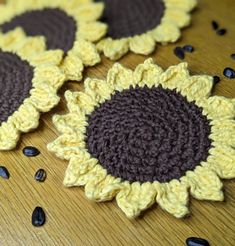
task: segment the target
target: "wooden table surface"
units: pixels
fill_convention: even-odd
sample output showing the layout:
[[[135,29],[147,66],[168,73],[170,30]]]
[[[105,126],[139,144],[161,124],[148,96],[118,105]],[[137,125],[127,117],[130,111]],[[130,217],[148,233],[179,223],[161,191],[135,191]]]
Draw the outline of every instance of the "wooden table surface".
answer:
[[[185,245],[185,238],[195,236],[208,239],[212,246],[218,246],[235,245],[235,180],[224,181],[225,202],[208,202],[191,199],[190,205],[191,209],[191,216],[180,220],[176,219],[156,205],[136,220],[128,220],[114,202],[100,203],[92,203],[85,198],[83,188],[63,188],[62,182],[67,163],[57,158],[46,150],[46,144],[55,139],[58,134],[51,121],[51,116],[56,113],[62,114],[67,111],[63,98],[58,107],[51,112],[42,116],[39,129],[23,136],[16,150],[9,152],[0,152],[0,164],[5,166],[9,169],[11,176],[9,180],[0,179],[0,245],[117,245],[172,245],[176,246]],[[163,47],[159,46],[152,56],[157,63],[164,68],[179,63],[179,59],[174,56],[172,50],[176,45],[191,44],[195,47],[195,52],[186,56],[192,74],[200,74],[219,75],[222,79],[215,89],[214,93],[228,97],[235,97],[235,81],[224,78],[222,74],[224,67],[230,66],[235,68],[235,61],[230,58],[230,54],[235,53],[235,5],[234,0],[200,0],[198,8],[193,12],[191,28],[184,29],[182,39],[176,44]],[[85,71],[84,77],[92,77],[105,78],[108,69],[112,66],[113,62],[103,58],[101,64]],[[31,223],[31,213],[36,206],[41,206],[46,210],[47,220],[45,226],[38,228],[33,227]],[[143,62],[146,57],[133,54],[129,54],[119,61],[128,67],[133,68],[139,63]],[[42,154],[35,158],[26,158],[22,153],[23,147],[29,145],[37,146]],[[43,168],[47,171],[48,177],[45,183],[38,183],[34,181],[34,173],[38,168]],[[228,32],[225,36],[219,36],[211,29],[211,20],[217,20],[221,26],[227,28]],[[70,82],[65,85],[60,92],[61,97],[66,89],[81,90],[83,85]]]

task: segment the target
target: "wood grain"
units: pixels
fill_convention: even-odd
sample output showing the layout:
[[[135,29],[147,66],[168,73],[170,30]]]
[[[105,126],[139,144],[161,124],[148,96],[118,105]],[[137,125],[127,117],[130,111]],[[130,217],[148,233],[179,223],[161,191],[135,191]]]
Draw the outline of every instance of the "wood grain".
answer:
[[[58,134],[51,121],[51,116],[56,113],[61,114],[67,110],[63,98],[58,107],[51,112],[42,116],[40,126],[35,132],[24,135],[16,150],[9,152],[0,152],[0,164],[8,167],[12,177],[7,181],[0,178],[0,245],[102,245],[185,245],[185,238],[192,236],[196,236],[208,239],[212,246],[218,246],[235,245],[235,180],[224,181],[224,186],[226,201],[221,203],[191,200],[191,217],[180,220],[176,219],[161,209],[156,205],[145,213],[140,218],[131,221],[127,219],[114,202],[110,202],[99,204],[90,202],[86,199],[82,188],[75,188],[67,189],[62,186],[62,182],[67,162],[58,159],[46,150],[46,144],[56,138]],[[235,68],[235,61],[230,58],[230,54],[235,52],[235,14],[235,7],[234,0],[201,0],[197,9],[193,14],[192,27],[184,30],[182,40],[175,45],[159,46],[152,56],[157,63],[164,68],[179,62],[178,58],[174,56],[172,50],[177,45],[192,44],[196,49],[194,53],[186,56],[192,74],[205,74],[221,76],[222,80],[216,87],[214,93],[228,97],[235,97],[235,81],[224,78],[222,74],[224,67],[230,66]],[[45,209],[47,216],[47,222],[43,228],[34,228],[31,224],[31,214],[34,208],[39,205]],[[104,58],[101,65],[86,70],[84,77],[89,77],[105,78],[108,70],[114,63]],[[144,61],[146,57],[133,54],[129,54],[119,61],[128,67],[133,68],[138,64]],[[41,155],[31,159],[23,156],[22,151],[23,147],[28,145],[37,146],[41,151]],[[228,29],[228,33],[224,36],[217,36],[210,26],[213,19],[217,20],[221,26]],[[48,172],[48,177],[45,183],[38,183],[34,181],[34,174],[38,168],[43,168]],[[60,92],[61,97],[67,89],[82,90],[82,84],[67,83]]]

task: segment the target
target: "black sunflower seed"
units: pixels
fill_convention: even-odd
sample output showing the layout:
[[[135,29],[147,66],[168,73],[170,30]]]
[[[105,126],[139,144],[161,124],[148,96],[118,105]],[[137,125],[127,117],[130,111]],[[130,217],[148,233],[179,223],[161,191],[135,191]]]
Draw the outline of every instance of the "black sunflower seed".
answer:
[[[47,174],[46,176],[46,171],[43,169],[39,169],[35,174],[34,178],[35,178],[36,181],[40,182],[44,182],[46,178]]]
[[[183,48],[184,51],[187,52],[192,53],[194,51],[194,47],[191,45],[185,45]]]
[[[231,54],[231,58],[235,60],[235,53],[233,54]]]
[[[40,207],[36,207],[33,212],[32,215],[32,224],[36,227],[38,227],[43,226],[46,220],[46,216],[44,210]]]
[[[4,178],[5,179],[9,179],[10,177],[10,176],[9,172],[7,168],[3,166],[0,166],[0,177]]]
[[[215,84],[219,83],[221,79],[220,78],[219,76],[213,76],[213,83]]]
[[[176,47],[174,50],[174,54],[179,58],[182,60],[185,58],[184,50],[180,47]]]
[[[187,238],[186,242],[187,246],[209,246],[209,242],[206,240],[201,238],[191,237],[189,238]]]
[[[226,67],[228,68],[225,68],[223,72],[224,76],[225,76],[230,79],[231,79],[235,78],[235,72],[232,68]]]
[[[222,36],[226,34],[227,30],[225,29],[219,29],[217,32],[218,35]]]
[[[26,146],[23,150],[23,154],[28,157],[34,157],[40,154],[40,151],[35,147],[30,146]]]
[[[216,21],[212,21],[212,26],[214,30],[217,30],[219,27],[218,23]]]

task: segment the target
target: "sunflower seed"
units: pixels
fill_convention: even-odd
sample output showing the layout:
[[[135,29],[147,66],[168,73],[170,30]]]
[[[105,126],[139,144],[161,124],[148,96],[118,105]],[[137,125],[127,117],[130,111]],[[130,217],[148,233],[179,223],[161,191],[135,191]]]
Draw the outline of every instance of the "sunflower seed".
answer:
[[[194,47],[191,45],[185,45],[183,48],[184,51],[187,52],[192,53],[194,51]]]
[[[219,27],[218,23],[216,21],[212,21],[212,26],[214,30],[217,30]]]
[[[231,54],[231,58],[235,60],[235,53],[233,54]]]
[[[4,178],[5,179],[9,179],[10,177],[10,176],[9,172],[7,168],[3,166],[0,166],[0,177]]]
[[[201,238],[191,237],[187,239],[186,242],[187,246],[209,246],[209,242],[206,240]]]
[[[179,58],[182,60],[185,58],[184,50],[180,47],[176,47],[174,50],[174,54]]]
[[[32,215],[32,224],[36,227],[38,227],[43,226],[46,220],[46,216],[44,210],[40,207],[36,207],[33,212]]]
[[[23,154],[28,157],[32,157],[36,156],[40,154],[40,152],[36,147],[28,146],[23,149]]]
[[[43,169],[39,169],[35,174],[34,178],[35,178],[36,181],[40,182],[44,182],[46,178],[47,174],[46,176],[46,171]]]
[[[222,36],[226,34],[227,30],[225,29],[219,29],[217,32],[218,35]]]
[[[224,76],[225,76],[230,79],[231,79],[235,78],[235,72],[232,68],[226,67],[228,68],[225,68],[223,72]]]
[[[220,78],[219,76],[213,76],[213,83],[215,84],[219,83],[221,79]]]

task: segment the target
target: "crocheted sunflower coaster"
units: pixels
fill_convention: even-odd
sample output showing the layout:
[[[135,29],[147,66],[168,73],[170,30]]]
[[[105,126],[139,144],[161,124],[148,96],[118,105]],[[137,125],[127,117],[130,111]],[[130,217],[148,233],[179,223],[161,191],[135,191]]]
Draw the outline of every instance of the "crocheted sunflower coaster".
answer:
[[[108,33],[107,37],[98,43],[97,48],[112,60],[117,60],[130,50],[136,53],[146,55],[150,54],[155,48],[156,42],[165,43],[178,41],[180,34],[180,28],[187,26],[190,22],[190,16],[189,12],[196,6],[196,0],[119,0],[104,0],[105,4],[105,9],[103,17],[103,21],[108,24]]]
[[[65,95],[68,103],[69,114],[61,116],[54,116],[54,123],[62,135],[47,146],[49,150],[55,152],[57,156],[69,160],[69,164],[65,175],[64,184],[68,186],[85,186],[85,193],[88,198],[99,202],[113,199],[116,195],[117,204],[129,218],[133,218],[156,202],[164,209],[178,218],[185,216],[188,212],[189,191],[194,198],[219,201],[223,200],[222,184],[219,178],[235,178],[235,100],[217,96],[209,96],[213,85],[211,76],[190,76],[185,63],[170,67],[165,72],[158,66],[153,63],[152,59],[148,59],[145,63],[138,66],[133,72],[116,63],[108,73],[107,80],[89,79],[85,80],[85,92],[73,92],[67,91]]]
[[[0,150],[8,150],[15,147],[19,138],[21,132],[27,132],[37,127],[39,123],[39,112],[47,112],[60,101],[56,91],[61,87],[65,80],[65,76],[60,70],[58,66],[62,60],[63,52],[59,50],[51,51],[46,51],[45,42],[43,37],[32,38],[27,38],[20,29],[16,29],[5,35],[0,34]]]
[[[100,57],[96,49],[95,45],[91,43],[98,40],[105,35],[107,28],[105,24],[95,21],[102,15],[103,9],[103,3],[93,3],[88,0],[55,0],[51,1],[45,0],[7,0],[7,4],[0,6],[0,29],[5,33],[17,27],[21,27],[28,36],[44,36],[46,40],[47,49],[61,49],[66,55],[61,66],[68,80],[75,80],[80,81],[82,78],[83,65],[88,66],[92,66],[100,62]]]

